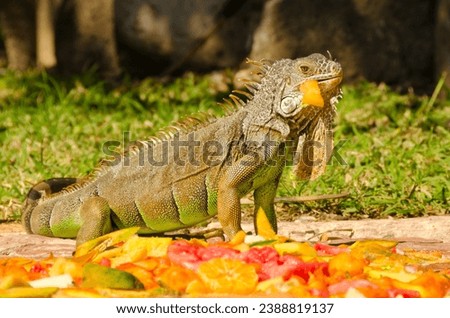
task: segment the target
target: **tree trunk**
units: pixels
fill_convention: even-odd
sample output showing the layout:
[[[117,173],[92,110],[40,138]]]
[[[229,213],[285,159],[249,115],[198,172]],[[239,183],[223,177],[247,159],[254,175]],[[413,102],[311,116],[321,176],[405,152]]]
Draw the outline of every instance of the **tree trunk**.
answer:
[[[438,80],[443,72],[447,73],[445,85],[450,89],[450,0],[438,0],[437,6],[436,25],[436,45],[435,49],[436,59],[436,74]]]
[[[35,57],[35,17],[34,12],[35,8],[34,1],[17,1],[11,0],[7,1],[3,0],[0,3],[0,24],[4,37],[8,67],[14,70],[24,70],[34,65]]]
[[[52,0],[36,0],[36,60],[38,67],[47,68],[51,68],[56,65],[55,44],[54,17],[54,4]]]
[[[58,15],[58,19],[56,28],[57,32],[57,52],[58,66],[64,72],[73,73],[88,69],[95,66],[101,75],[107,78],[115,78],[120,72],[115,38],[114,25],[114,0],[98,0],[94,1],[78,0],[66,0]]]

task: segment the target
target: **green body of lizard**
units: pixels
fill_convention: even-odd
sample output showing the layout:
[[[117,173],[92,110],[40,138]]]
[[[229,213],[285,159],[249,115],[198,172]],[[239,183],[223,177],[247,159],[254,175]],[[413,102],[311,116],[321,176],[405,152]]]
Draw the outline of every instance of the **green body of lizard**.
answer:
[[[77,238],[77,245],[119,228],[139,226],[142,233],[160,233],[192,226],[217,215],[225,234],[231,239],[241,228],[240,198],[253,190],[256,212],[262,208],[275,231],[277,227],[273,201],[281,174],[289,153],[297,149],[298,139],[302,138],[296,169],[300,177],[311,179],[322,173],[330,154],[329,148],[325,145],[331,131],[342,78],[342,70],[340,64],[319,54],[314,54],[307,57],[293,60],[285,59],[273,62],[260,62],[261,81],[249,83],[249,100],[245,102],[231,95],[237,106],[225,116],[200,120],[193,118],[185,120],[166,133],[166,137],[144,141],[127,153],[99,166],[92,175],[82,180],[69,178],[51,179],[39,183],[29,191],[24,207],[22,220],[27,232],[48,236]],[[300,84],[310,80],[317,80],[324,102],[323,107],[304,104]]]

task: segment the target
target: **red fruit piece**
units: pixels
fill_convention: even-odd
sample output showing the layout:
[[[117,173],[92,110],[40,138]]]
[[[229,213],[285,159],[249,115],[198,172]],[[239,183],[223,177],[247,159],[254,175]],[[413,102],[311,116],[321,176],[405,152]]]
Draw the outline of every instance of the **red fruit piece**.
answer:
[[[186,268],[193,269],[197,268],[201,260],[198,254],[198,250],[203,247],[196,245],[190,244],[188,241],[176,241],[169,245],[167,252],[167,255],[171,262],[182,266]]]
[[[262,247],[260,248],[254,247],[245,252],[242,253],[240,257],[242,260],[248,263],[252,263],[263,264],[271,262],[273,262],[277,263],[280,257],[277,251],[272,247],[271,247],[265,246],[267,247]]]
[[[327,244],[321,243],[316,243],[314,246],[315,250],[317,251],[319,255],[337,255],[341,253],[343,253],[350,252],[350,248],[346,247],[332,246]]]
[[[238,258],[239,252],[239,251],[233,249],[220,246],[210,246],[206,247],[203,247],[198,249],[197,254],[202,261],[207,261],[214,258],[227,258],[229,259]]]

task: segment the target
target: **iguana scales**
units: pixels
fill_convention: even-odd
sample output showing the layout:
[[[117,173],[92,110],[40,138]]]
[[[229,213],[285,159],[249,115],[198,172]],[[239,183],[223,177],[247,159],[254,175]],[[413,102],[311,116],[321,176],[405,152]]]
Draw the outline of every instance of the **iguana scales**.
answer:
[[[325,144],[330,140],[336,104],[341,95],[340,85],[343,74],[339,63],[317,53],[303,58],[253,62],[259,66],[261,78],[258,82],[247,82],[248,92],[238,91],[249,99],[245,102],[233,94],[229,95],[234,107],[221,117],[192,117],[182,121],[163,133],[163,137],[147,139],[126,153],[104,162],[85,179],[57,178],[40,182],[29,191],[23,209],[22,222],[28,233],[67,238],[76,238],[78,244],[120,228],[139,226],[142,233],[161,233],[188,227],[202,222],[216,215],[227,237],[232,238],[241,228],[240,198],[253,191],[256,212],[263,211],[275,231],[277,226],[273,200],[287,156],[297,149],[299,153],[296,171],[301,178],[312,179],[322,173],[331,153]],[[308,81],[317,81],[324,104],[318,106],[303,103],[305,95],[300,88]],[[304,140],[297,148],[299,138]]]

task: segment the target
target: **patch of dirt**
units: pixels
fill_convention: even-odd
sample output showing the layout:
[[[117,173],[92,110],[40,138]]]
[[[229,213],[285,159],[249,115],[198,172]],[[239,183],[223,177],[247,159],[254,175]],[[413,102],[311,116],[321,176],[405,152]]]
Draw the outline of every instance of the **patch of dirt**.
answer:
[[[0,234],[5,233],[11,233],[24,232],[23,226],[21,225],[22,224],[9,222],[10,223],[0,223]]]

